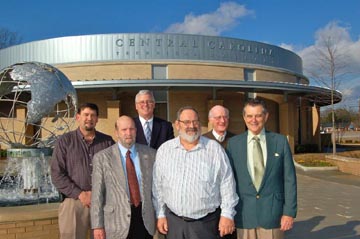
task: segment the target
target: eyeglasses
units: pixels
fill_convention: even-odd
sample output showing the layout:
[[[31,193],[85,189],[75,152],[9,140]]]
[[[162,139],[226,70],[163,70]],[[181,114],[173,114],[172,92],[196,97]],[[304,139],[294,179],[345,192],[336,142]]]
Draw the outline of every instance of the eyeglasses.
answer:
[[[177,120],[182,123],[186,126],[190,126],[191,124],[191,123],[196,126],[197,126],[201,123],[200,122],[199,120],[191,120],[193,121],[189,120],[183,120],[185,121]]]
[[[144,105],[151,105],[155,103],[154,101],[150,100],[148,101],[138,101],[137,104]]]
[[[222,120],[220,119],[227,120],[230,118],[227,116],[217,116],[215,117],[215,116],[211,118],[213,118],[217,121]]]

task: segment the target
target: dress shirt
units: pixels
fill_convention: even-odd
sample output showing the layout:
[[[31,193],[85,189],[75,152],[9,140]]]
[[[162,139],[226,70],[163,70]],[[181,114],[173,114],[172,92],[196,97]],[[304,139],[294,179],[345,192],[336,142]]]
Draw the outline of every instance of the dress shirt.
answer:
[[[131,153],[130,156],[134,164],[135,169],[137,177],[140,190],[142,189],[142,179],[140,167],[140,163],[137,151],[136,150],[135,145],[134,145],[129,149],[126,148],[124,147],[119,143],[118,144],[121,155],[121,160],[125,175],[126,175],[126,182],[128,195],[129,195],[129,191],[127,178],[126,165],[126,154],[128,150],[130,150]]]
[[[224,134],[225,135],[220,136],[215,130],[212,130],[212,133],[216,139],[220,142],[223,142],[225,140],[226,134],[226,130]],[[220,137],[222,137],[222,140],[220,140]]]
[[[146,120],[140,116],[139,115],[139,119],[141,123],[144,133],[145,135],[145,126],[146,122],[149,122],[149,126],[152,133],[153,123],[153,117],[148,120]]]
[[[234,208],[238,201],[238,197],[235,190],[235,182],[230,164],[227,156],[222,146],[215,141],[202,136],[200,136],[199,143],[192,149],[188,151],[181,145],[179,136],[167,141],[158,149],[153,171],[153,199],[157,217],[165,217],[165,213],[166,207],[178,216],[182,216],[197,219],[205,216],[209,213],[214,212],[220,205],[221,211],[221,215],[231,219],[236,213]]]
[[[254,136],[256,136],[249,131],[248,130],[247,143],[247,153],[248,151],[247,158],[247,164],[248,170],[253,181],[254,181],[254,172],[253,153],[253,144],[255,143],[253,139]],[[266,167],[267,157],[266,138],[265,133],[265,129],[263,128],[260,133],[260,134],[256,135],[260,138],[260,143],[263,155],[264,165],[265,169]]]
[[[59,191],[67,197],[77,199],[81,191],[91,191],[92,160],[94,154],[114,144],[112,137],[97,131],[95,132],[95,136],[92,143],[87,143],[84,138],[79,128],[77,130],[71,131],[61,136],[57,141],[53,152],[51,164],[51,172],[52,182]]]

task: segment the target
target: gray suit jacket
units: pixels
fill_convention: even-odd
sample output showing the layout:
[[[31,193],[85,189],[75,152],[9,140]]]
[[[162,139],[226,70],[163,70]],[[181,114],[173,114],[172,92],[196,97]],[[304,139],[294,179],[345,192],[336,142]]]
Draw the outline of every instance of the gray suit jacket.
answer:
[[[92,188],[91,211],[91,220],[92,228],[104,228],[106,232],[106,239],[114,238],[119,239],[126,238],[128,234],[130,225],[131,210],[130,201],[127,190],[127,185],[126,176],[121,161],[120,151],[117,143],[112,146],[95,154],[93,161]],[[142,215],[145,226],[149,234],[154,235],[155,231],[155,214],[151,198],[152,174],[152,170],[155,158],[156,150],[144,145],[139,144],[135,144],[136,149],[140,160],[140,165],[142,176],[142,186],[141,190],[142,206]]]

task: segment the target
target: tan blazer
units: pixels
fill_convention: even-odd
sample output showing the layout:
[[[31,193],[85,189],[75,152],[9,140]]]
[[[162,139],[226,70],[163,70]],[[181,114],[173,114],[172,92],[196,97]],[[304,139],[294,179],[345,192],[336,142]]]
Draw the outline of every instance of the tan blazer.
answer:
[[[106,239],[114,238],[119,239],[126,238],[128,234],[130,225],[131,213],[130,201],[127,190],[127,183],[126,178],[120,157],[120,151],[117,143],[112,146],[95,154],[93,161],[92,188],[91,211],[91,220],[92,228],[104,228],[106,232]],[[155,231],[155,214],[151,199],[152,175],[152,170],[155,158],[156,150],[144,145],[139,144],[135,144],[136,149],[140,160],[140,165],[142,176],[142,186],[141,190],[142,206],[142,215],[145,226],[149,234],[154,235]]]

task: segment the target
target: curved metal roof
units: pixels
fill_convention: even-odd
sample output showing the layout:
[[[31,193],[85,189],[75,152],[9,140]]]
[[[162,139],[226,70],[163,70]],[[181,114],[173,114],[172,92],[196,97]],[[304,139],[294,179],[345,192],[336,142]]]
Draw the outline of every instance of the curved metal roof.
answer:
[[[75,36],[62,37],[25,43],[0,50],[0,68],[24,61],[28,62],[33,61],[43,62],[49,64],[72,64],[94,62],[139,61],[185,61],[220,62],[244,64],[253,66],[255,68],[267,67],[276,70],[286,71],[305,78],[302,71],[302,60],[298,55],[291,51],[277,46],[259,42],[226,37],[183,34],[159,33],[119,33],[117,34],[106,34]]]
[[[131,89],[136,88],[142,89],[145,85],[146,88],[154,90],[159,89],[172,89],[187,90],[196,88],[205,89],[214,89],[218,91],[233,91],[246,92],[263,93],[280,94],[304,97],[314,104],[320,106],[331,105],[331,90],[326,88],[316,86],[312,86],[300,84],[278,82],[262,81],[251,81],[229,80],[210,80],[202,79],[198,80],[168,79],[164,80],[156,79],[151,80],[99,80],[79,81],[71,82],[76,89],[88,89],[111,88]],[[334,104],[340,102],[342,98],[340,91],[334,91]]]

